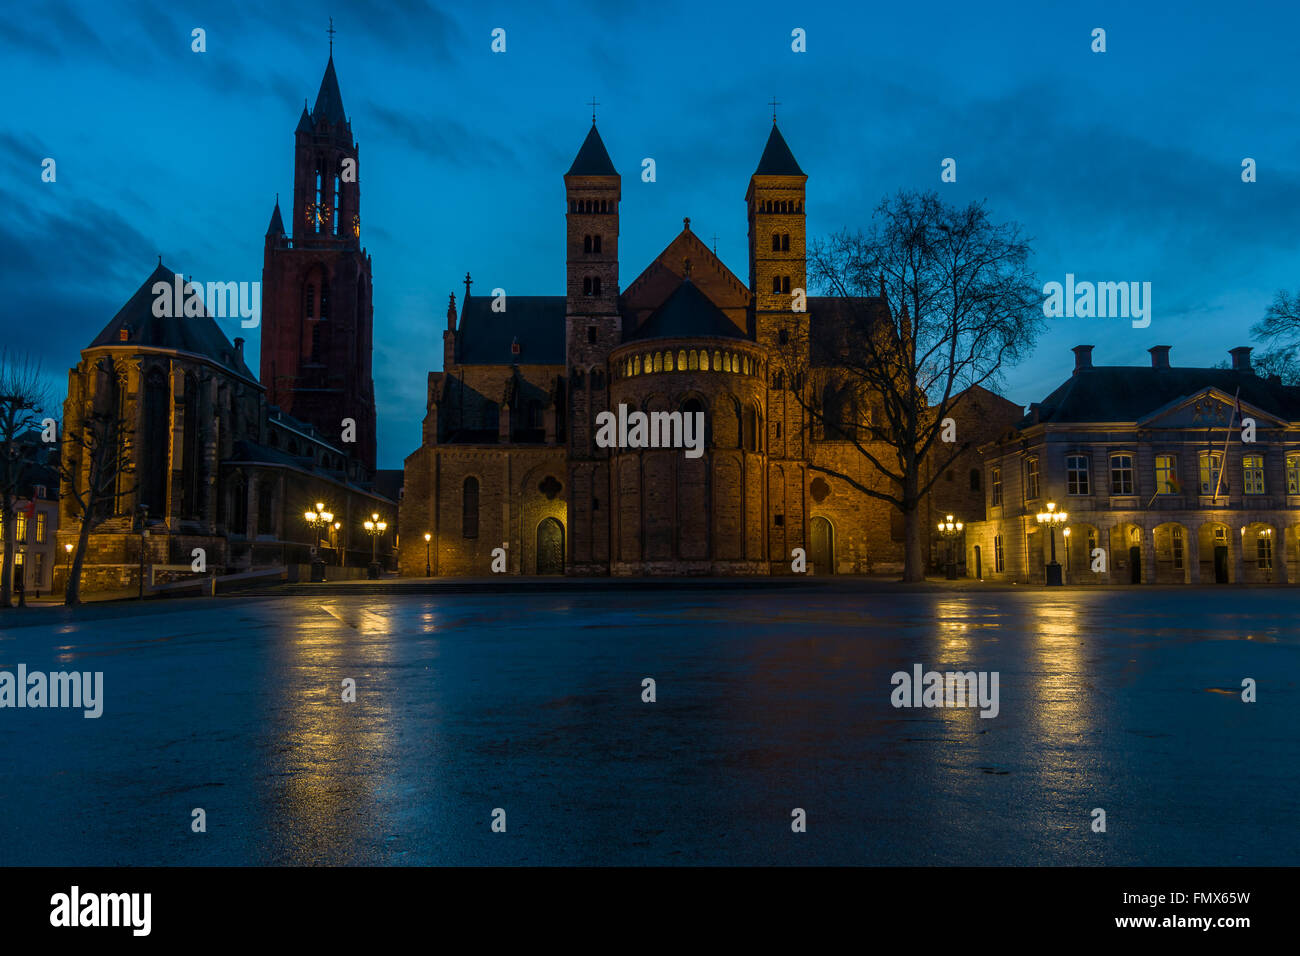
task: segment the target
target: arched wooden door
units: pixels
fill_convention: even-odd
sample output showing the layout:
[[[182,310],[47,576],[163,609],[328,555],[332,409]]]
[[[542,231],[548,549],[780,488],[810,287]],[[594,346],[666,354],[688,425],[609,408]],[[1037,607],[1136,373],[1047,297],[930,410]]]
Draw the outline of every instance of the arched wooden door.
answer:
[[[536,574],[562,574],[564,570],[564,529],[559,520],[553,517],[544,518],[538,525],[536,532]]]
[[[834,574],[834,530],[829,521],[821,516],[814,516],[810,523],[810,560],[813,574]]]

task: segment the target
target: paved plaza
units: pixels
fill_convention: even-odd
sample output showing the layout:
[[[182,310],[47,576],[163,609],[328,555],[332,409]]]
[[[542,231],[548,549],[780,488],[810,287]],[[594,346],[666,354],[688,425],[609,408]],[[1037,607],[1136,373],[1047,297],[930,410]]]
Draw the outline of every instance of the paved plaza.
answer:
[[[1299,593],[1284,589],[1052,591],[746,589],[572,593],[277,595],[20,611],[0,620],[0,670],[103,672],[102,716],[90,720],[76,709],[0,708],[0,864],[761,864],[1294,865],[1300,841],[1294,818],[1300,695]],[[891,674],[922,670],[997,672],[1000,697],[996,718],[971,707],[895,708]],[[1244,678],[1257,681],[1257,703],[1241,701]],[[1093,808],[1106,810],[1106,833],[1092,832]],[[806,811],[807,832],[791,831],[795,808]],[[195,808],[206,813],[206,833],[190,830]],[[505,810],[506,833],[491,829],[496,808]],[[645,678],[655,680],[655,702],[642,700]],[[356,702],[342,700],[346,679],[355,680]]]

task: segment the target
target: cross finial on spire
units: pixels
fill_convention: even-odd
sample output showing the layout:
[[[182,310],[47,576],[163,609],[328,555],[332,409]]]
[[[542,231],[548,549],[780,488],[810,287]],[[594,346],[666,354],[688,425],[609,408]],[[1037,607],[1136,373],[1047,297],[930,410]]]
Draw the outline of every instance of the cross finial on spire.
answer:
[[[775,126],[777,120],[776,109],[781,104],[774,96],[770,103],[773,109],[773,122]]]
[[[329,27],[327,31],[329,36],[330,54],[332,58],[332,49],[333,37],[336,32],[332,24],[332,17],[329,17]]]
[[[594,126],[596,122],[596,108],[599,104],[594,95],[589,104],[592,108],[592,122]]]
[[[473,281],[469,272],[467,271],[464,281],[466,291],[465,294],[465,298],[468,299],[470,295],[470,288]]]
[[[713,247],[713,251],[716,257],[717,251],[717,243],[718,237],[715,233],[712,237]]]
[[[683,222],[685,230],[689,231],[690,227],[690,221],[691,221],[689,217],[684,217]]]

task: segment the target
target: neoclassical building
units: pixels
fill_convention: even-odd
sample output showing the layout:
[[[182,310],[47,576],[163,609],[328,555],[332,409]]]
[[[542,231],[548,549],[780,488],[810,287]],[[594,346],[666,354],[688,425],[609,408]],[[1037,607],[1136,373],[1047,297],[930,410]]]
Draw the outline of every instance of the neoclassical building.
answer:
[[[1068,514],[1067,523],[1056,531],[1057,556],[1067,583],[1129,584],[1148,583],[1284,583],[1297,581],[1297,537],[1300,521],[1300,389],[1254,372],[1248,346],[1231,349],[1231,368],[1181,368],[1171,364],[1169,345],[1150,348],[1150,366],[1096,366],[1090,345],[1076,346],[1073,375],[1038,404],[1014,427],[984,447],[987,520],[968,525],[965,540],[968,572],[992,580],[1042,584],[1051,548],[1049,531],[1036,520],[1049,501]],[[1254,421],[1254,441],[1243,425],[1243,419]]]
[[[822,463],[875,489],[884,480],[836,428],[820,427],[792,390],[808,386],[783,374],[782,354],[842,321],[845,308],[881,308],[878,301],[807,297],[805,310],[795,310],[793,297],[806,287],[805,232],[807,179],[775,123],[744,195],[748,225],[748,278],[737,276],[683,221],[683,229],[628,284],[620,283],[621,181],[594,123],[564,178],[565,293],[551,296],[479,295],[467,274],[459,312],[451,296],[443,340],[443,369],[430,373],[421,447],[406,458],[399,561],[403,574],[487,575],[497,548],[514,574],[791,574],[792,552],[803,549],[813,574],[883,572],[902,568],[903,524],[898,510],[812,468]],[[704,451],[696,458],[678,448],[602,447],[597,417],[623,408],[625,412],[704,414]],[[982,480],[974,454],[950,469],[939,488],[964,502]],[[970,408],[985,404],[999,430],[1024,413],[990,393],[970,394]],[[842,428],[859,427],[871,412],[862,408]],[[923,508],[923,529],[944,503]]]

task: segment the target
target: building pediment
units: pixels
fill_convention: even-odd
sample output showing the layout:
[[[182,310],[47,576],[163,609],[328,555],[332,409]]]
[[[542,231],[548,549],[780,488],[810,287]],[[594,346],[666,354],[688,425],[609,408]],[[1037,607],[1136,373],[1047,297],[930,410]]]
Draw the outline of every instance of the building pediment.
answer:
[[[1213,428],[1240,427],[1241,416],[1236,415],[1234,396],[1218,388],[1210,387],[1190,395],[1179,397],[1137,421],[1138,427],[1146,429],[1204,429]],[[1240,400],[1241,415],[1255,419],[1258,426],[1269,427],[1288,425],[1285,420],[1250,403]]]

